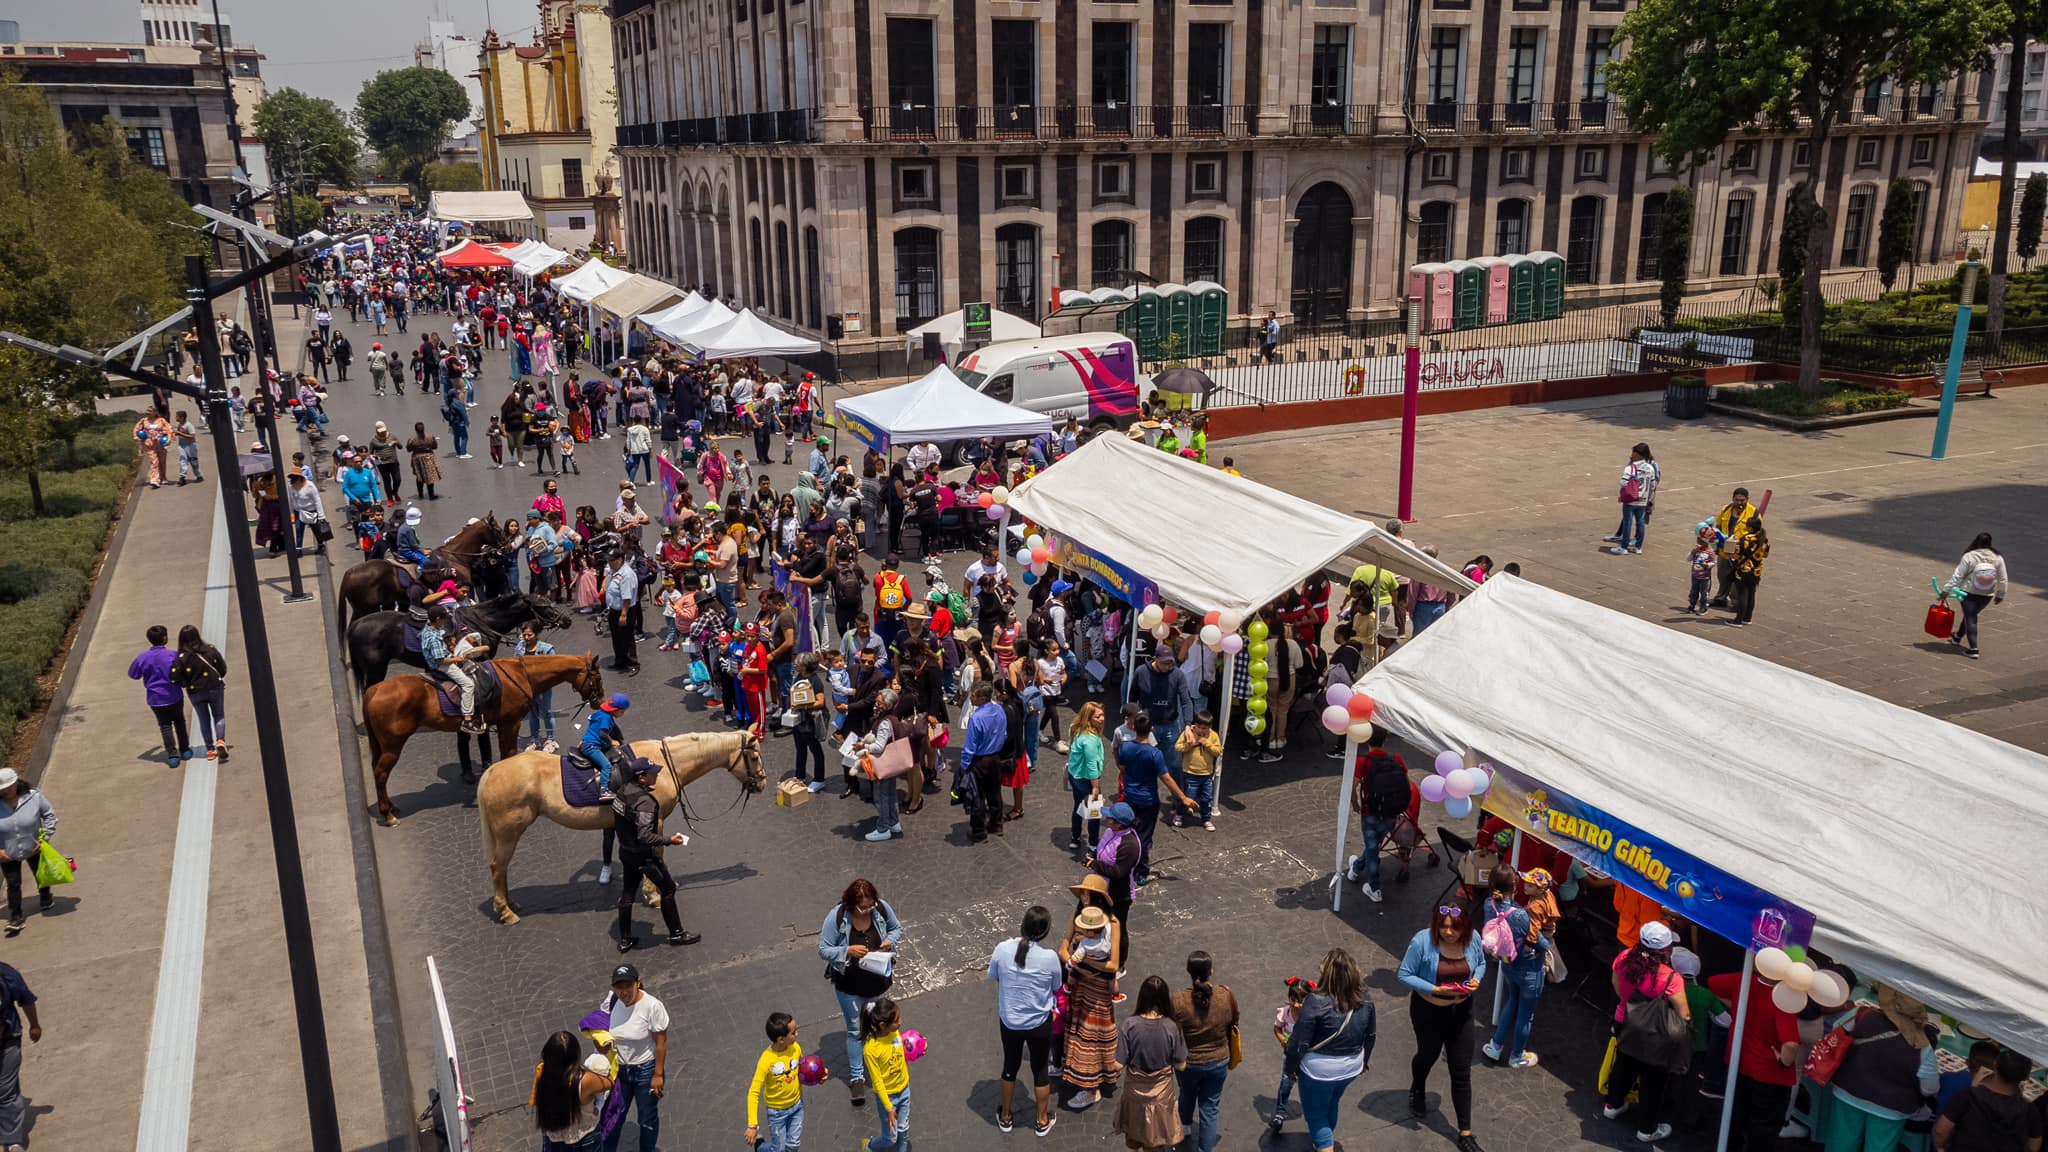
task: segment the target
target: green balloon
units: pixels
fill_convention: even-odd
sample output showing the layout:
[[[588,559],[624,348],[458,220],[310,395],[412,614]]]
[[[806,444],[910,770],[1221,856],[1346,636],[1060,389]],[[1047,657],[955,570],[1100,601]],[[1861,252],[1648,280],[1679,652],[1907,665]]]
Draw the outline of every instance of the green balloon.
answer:
[[[1265,640],[1269,634],[1269,626],[1261,619],[1255,619],[1248,625],[1246,633],[1251,640],[1256,642]]]
[[[1263,681],[1271,674],[1271,666],[1264,660],[1253,660],[1247,672],[1253,681]]]
[[[1269,682],[1263,679],[1253,679],[1250,686],[1250,695],[1254,698],[1262,699],[1269,695],[1270,689]]]
[[[1262,716],[1254,714],[1247,717],[1244,724],[1246,732],[1254,736],[1260,735],[1265,730],[1267,723],[1266,719]]]
[[[1807,950],[1802,946],[1792,945],[1783,949],[1791,961],[1805,963],[1808,958]]]
[[[1269,654],[1269,644],[1262,640],[1251,644],[1247,650],[1250,658],[1254,661],[1265,660]]]
[[[1267,712],[1269,705],[1268,701],[1262,697],[1254,696],[1248,700],[1246,706],[1248,711],[1254,716],[1262,716]]]

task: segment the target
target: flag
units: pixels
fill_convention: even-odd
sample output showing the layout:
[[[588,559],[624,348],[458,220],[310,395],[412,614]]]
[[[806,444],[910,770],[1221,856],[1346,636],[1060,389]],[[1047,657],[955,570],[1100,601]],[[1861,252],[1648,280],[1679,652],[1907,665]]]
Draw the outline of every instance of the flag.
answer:
[[[657,456],[657,471],[663,495],[663,522],[672,527],[677,523],[676,505],[686,481],[684,472],[665,455]]]

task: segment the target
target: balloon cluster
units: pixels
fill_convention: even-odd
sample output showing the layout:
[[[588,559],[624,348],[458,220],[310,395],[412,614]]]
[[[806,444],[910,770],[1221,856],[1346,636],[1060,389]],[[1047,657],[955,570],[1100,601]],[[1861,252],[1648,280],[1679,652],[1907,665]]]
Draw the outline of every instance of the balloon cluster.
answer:
[[[1824,1008],[1836,1008],[1848,1003],[1851,991],[1846,979],[1836,972],[1817,968],[1808,962],[1805,950],[1795,945],[1789,948],[1766,947],[1755,952],[1754,965],[1757,973],[1776,983],[1771,995],[1774,1005],[1784,1012],[1795,1014],[1803,1010],[1809,1002]]]
[[[997,485],[993,489],[980,493],[976,499],[977,506],[983,510],[989,519],[999,521],[1006,515],[1010,492],[1007,486]]]
[[[1326,704],[1321,717],[1322,723],[1327,731],[1359,743],[1367,742],[1374,732],[1370,721],[1376,709],[1376,702],[1364,693],[1354,691],[1349,685],[1338,683],[1330,686],[1325,693]]]
[[[1044,576],[1057,549],[1057,540],[1032,533],[1014,555],[1016,562],[1024,569],[1022,580],[1027,587],[1034,585]],[[998,487],[997,492],[1004,491]]]
[[[1250,696],[1246,704],[1245,731],[1254,736],[1262,734],[1267,729],[1270,704],[1268,700],[1269,686],[1267,678],[1271,671],[1268,661],[1270,628],[1263,619],[1253,618],[1245,628],[1244,637],[1248,638],[1249,644],[1239,641],[1250,664],[1247,670]],[[1240,640],[1234,633],[1228,640]]]
[[[1438,754],[1433,761],[1433,774],[1420,781],[1419,790],[1423,799],[1432,803],[1444,803],[1447,815],[1461,819],[1470,815],[1474,807],[1475,798],[1484,796],[1490,789],[1493,781],[1492,765],[1484,764],[1467,767],[1464,763],[1464,755],[1448,750]]]

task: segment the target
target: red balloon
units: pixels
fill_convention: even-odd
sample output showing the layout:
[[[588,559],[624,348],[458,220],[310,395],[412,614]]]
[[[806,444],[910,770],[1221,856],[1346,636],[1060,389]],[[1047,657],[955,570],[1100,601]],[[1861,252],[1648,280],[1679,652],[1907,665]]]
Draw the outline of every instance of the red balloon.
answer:
[[[1377,707],[1374,700],[1364,693],[1354,693],[1349,699],[1346,705],[1346,709],[1353,722],[1369,721]]]
[[[1041,548],[1033,549],[1031,553],[1032,560],[1034,565],[1041,565],[1048,562],[1050,554],[1045,548]]]
[[[1219,625],[1221,612],[1213,610],[1203,616],[1203,623],[1205,626],[1214,625]]]
[[[1178,609],[1171,606],[1162,606],[1162,622],[1169,625],[1175,624],[1178,621],[1179,615]]]
[[[990,508],[994,503],[992,495],[987,492],[983,492],[978,495],[976,500],[977,506],[983,509]]]

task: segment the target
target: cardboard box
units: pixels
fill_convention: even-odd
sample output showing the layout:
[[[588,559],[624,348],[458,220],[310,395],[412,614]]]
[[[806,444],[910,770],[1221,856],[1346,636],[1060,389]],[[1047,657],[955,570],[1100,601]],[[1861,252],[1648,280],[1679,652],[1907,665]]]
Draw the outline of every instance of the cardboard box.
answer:
[[[1501,865],[1502,858],[1498,851],[1488,850],[1475,850],[1460,861],[1459,869],[1460,877],[1464,884],[1476,890],[1483,890],[1488,887],[1493,869]]]
[[[778,806],[793,808],[800,806],[810,801],[813,795],[803,780],[789,779],[781,782],[777,788],[775,802]]]

